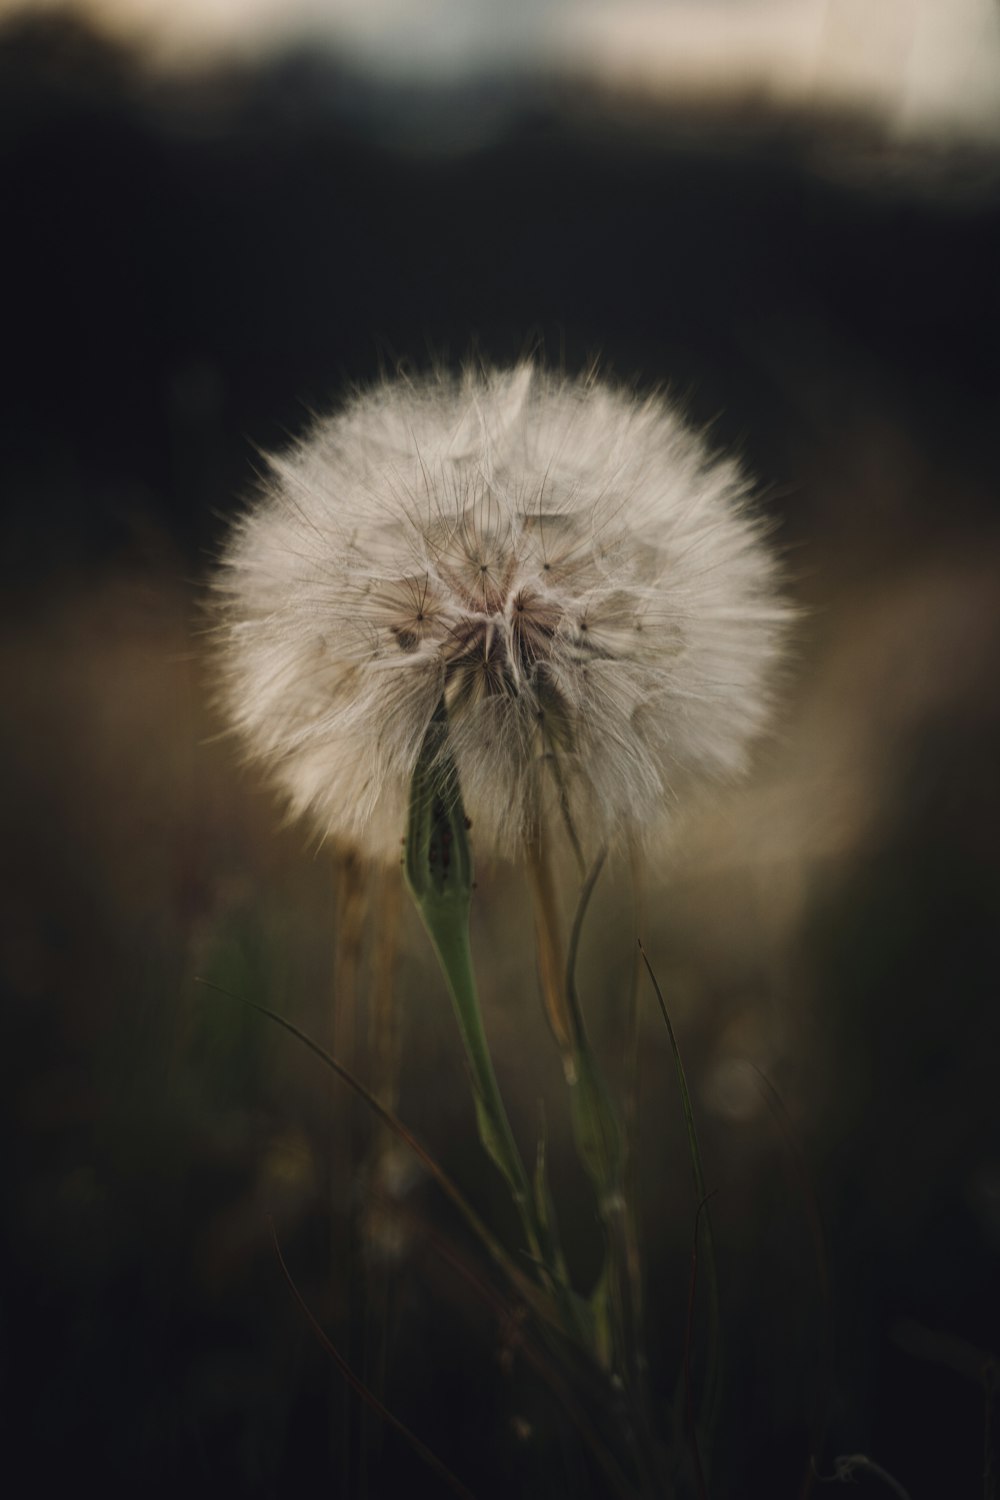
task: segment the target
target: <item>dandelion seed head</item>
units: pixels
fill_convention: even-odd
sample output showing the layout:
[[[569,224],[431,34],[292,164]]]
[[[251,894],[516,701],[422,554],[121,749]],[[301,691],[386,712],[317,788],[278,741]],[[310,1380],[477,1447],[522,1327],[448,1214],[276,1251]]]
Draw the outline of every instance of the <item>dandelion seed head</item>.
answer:
[[[322,835],[343,838],[384,859],[397,858],[411,777],[428,725],[443,695],[451,747],[480,848],[515,855],[547,800],[557,799],[581,832],[596,843],[655,838],[689,780],[738,774],[770,713],[770,689],[789,613],[779,594],[776,567],[737,464],[713,457],[662,396],[643,399],[594,378],[571,379],[524,364],[510,371],[473,371],[383,382],[318,422],[292,450],[272,458],[259,497],[233,529],[218,576],[223,707],[251,757],[267,767],[294,813],[311,816]]]

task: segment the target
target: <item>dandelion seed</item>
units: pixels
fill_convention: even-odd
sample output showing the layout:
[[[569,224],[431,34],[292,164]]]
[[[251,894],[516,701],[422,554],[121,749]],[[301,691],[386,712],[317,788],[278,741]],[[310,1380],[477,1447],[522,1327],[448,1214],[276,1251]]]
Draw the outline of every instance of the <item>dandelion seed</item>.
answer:
[[[554,799],[594,843],[655,836],[690,778],[738,774],[768,717],[769,689],[789,612],[778,594],[776,566],[748,504],[748,485],[734,462],[713,458],[662,397],[642,399],[595,379],[570,379],[525,364],[513,370],[384,382],[318,423],[292,451],[272,459],[261,495],[233,531],[219,575],[222,697],[250,756],[267,766],[295,814],[309,814],[323,834],[355,842],[376,858],[397,858],[411,778],[430,721],[443,696],[463,796],[481,849],[514,855],[530,836],[545,802]]]

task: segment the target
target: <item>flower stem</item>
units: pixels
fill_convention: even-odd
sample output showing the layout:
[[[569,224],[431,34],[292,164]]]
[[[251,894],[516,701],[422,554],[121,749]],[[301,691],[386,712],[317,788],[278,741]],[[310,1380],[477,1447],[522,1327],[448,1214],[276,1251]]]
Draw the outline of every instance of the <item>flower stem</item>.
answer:
[[[508,1184],[518,1210],[531,1253],[542,1266],[551,1266],[546,1236],[541,1230],[535,1212],[530,1183],[500,1094],[483,1025],[472,964],[469,934],[473,868],[457,771],[448,748],[446,715],[442,702],[428,728],[412,778],[405,865],[407,883],[432,942],[448,986],[472,1080],[480,1141]]]
[[[533,899],[540,988],[547,1018],[560,1052],[567,1083],[573,1086],[576,1081],[576,1070],[574,1038],[579,1031],[579,1018],[572,1015],[564,982],[565,945],[550,857],[539,820],[526,841],[527,864]]]
[[[561,1050],[564,1071],[570,1091],[571,1118],[578,1155],[592,1181],[606,1241],[607,1263],[592,1300],[596,1320],[594,1338],[598,1358],[629,1382],[638,1384],[638,1309],[634,1299],[625,1189],[625,1141],[605,1079],[590,1042],[575,981],[576,961],[585,914],[606,857],[602,852],[583,884],[568,946],[563,939],[550,854],[540,818],[526,847],[534,899],[541,985],[549,1020]]]
[[[468,929],[462,922],[427,907],[426,902],[420,909],[447,982],[473,1085],[480,1137],[484,1147],[508,1183],[531,1238],[535,1238],[531,1219],[531,1192],[527,1174],[512,1132],[497,1082],[483,1025],[472,966]],[[538,1252],[538,1244],[532,1244],[533,1251]]]

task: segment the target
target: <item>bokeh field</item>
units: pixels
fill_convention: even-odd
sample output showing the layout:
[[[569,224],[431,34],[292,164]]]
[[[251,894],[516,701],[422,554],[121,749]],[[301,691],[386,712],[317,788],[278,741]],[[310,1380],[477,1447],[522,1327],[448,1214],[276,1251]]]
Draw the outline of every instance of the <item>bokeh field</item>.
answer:
[[[5,1469],[35,1496],[91,1484],[106,1496],[379,1497],[447,1492],[409,1447],[349,1390],[290,1294],[273,1237],[304,1300],[354,1369],[479,1498],[602,1496],[579,1434],[521,1353],[523,1328],[476,1246],[419,1168],[298,1042],[243,1002],[271,1007],[343,1058],[386,1097],[512,1245],[518,1236],[501,1182],[481,1155],[448,998],[402,884],[286,826],[268,789],[242,770],[212,706],[206,578],[260,459],[347,386],[407,360],[539,357],[667,387],[754,474],[801,613],[776,730],[748,783],[704,797],[649,865],[640,934],[668,1000],[698,1110],[720,1265],[726,1392],[712,1452],[712,1500],[820,1496],[839,1455],[866,1454],[915,1500],[997,1496],[1000,1456],[987,1364],[1000,1349],[1000,148],[903,142],[866,116],[769,110],[765,102],[629,106],[581,88],[494,89],[492,110],[456,91],[402,96],[313,51],[165,78],[75,21],[26,17],[0,31],[0,192],[4,206],[0,606],[0,1115],[2,1119],[0,1367]],[[544,1108],[550,1169],[571,1264],[582,1283],[598,1271],[600,1236],[590,1191],[572,1150],[557,1053],[538,1003],[528,891],[518,870],[480,862],[473,936],[486,1022],[517,1134],[531,1152]],[[650,1380],[663,1411],[678,1394],[696,1207],[670,1047],[649,985],[642,981],[640,1179]],[[620,1085],[623,1001],[632,982],[637,924],[627,869],[610,865],[599,884],[580,959],[581,994],[597,1045]],[[856,1494],[893,1493],[871,1470],[856,1473]]]

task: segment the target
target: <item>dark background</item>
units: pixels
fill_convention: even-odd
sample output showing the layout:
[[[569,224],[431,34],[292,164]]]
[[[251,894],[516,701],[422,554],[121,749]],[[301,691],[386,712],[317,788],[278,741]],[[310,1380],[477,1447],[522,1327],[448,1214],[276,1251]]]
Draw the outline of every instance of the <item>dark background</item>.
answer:
[[[1000,154],[939,144],[900,146],[872,119],[610,106],[595,93],[498,78],[463,91],[380,90],[316,51],[289,52],[264,66],[165,79],[70,21],[12,23],[0,37],[0,192],[3,254],[0,820],[4,1263],[0,1331],[6,1469],[51,1487],[92,1481],[106,1494],[444,1493],[408,1449],[350,1401],[281,1280],[267,1215],[312,1306],[408,1424],[481,1496],[600,1494],[572,1439],[505,1347],[511,1331],[432,1247],[435,1233],[457,1233],[428,1188],[386,1165],[402,1218],[377,1255],[357,1227],[376,1218],[369,1122],[345,1108],[301,1047],[195,980],[206,975],[329,1039],[335,939],[353,919],[343,865],[288,829],[218,736],[205,683],[205,577],[259,459],[344,388],[401,364],[538,356],[576,371],[591,359],[643,388],[660,382],[755,474],[802,613],[780,731],[752,784],[703,809],[652,885],[646,939],[671,998],[701,1111],[722,1259],[727,1390],[712,1495],[801,1494],[814,1408],[823,1410],[820,1470],[845,1453],[868,1453],[917,1499],[983,1494],[983,1359],[999,1347],[998,951]],[[504,924],[527,922],[516,873],[487,870],[477,939],[487,1017],[519,1130],[530,1140],[544,1093],[579,1275],[595,1268],[594,1215],[568,1146],[551,1046],[537,1013],[530,965]],[[669,1051],[650,1006],[643,1052],[643,1187],[651,1369],[659,1398],[672,1398],[681,1349],[693,1212]],[[400,1110],[500,1223],[505,1204],[479,1160],[449,1015],[414,923],[402,910],[395,996]],[[605,894],[588,970],[598,1030],[612,1050],[633,929],[618,872]],[[390,936],[394,893],[365,877],[357,1058],[372,1066],[363,998]],[[775,1117],[746,1064],[762,1068],[784,1101]]]

